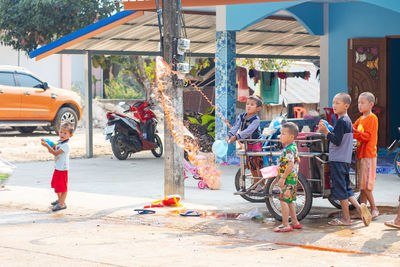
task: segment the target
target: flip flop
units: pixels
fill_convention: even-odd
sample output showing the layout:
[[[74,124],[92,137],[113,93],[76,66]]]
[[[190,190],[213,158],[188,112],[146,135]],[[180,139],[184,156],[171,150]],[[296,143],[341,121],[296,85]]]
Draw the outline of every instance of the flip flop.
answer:
[[[157,213],[153,210],[143,209],[134,209],[134,211],[139,212],[137,213],[141,215],[148,214],[152,214]]]
[[[198,212],[196,211],[188,211],[185,213],[180,213],[180,216],[191,217],[198,217],[202,215]]]
[[[56,204],[52,209],[53,213],[54,212],[66,209],[67,207],[65,204],[64,207],[59,206],[59,204]]]
[[[295,229],[301,229],[304,227],[300,224],[296,224],[298,225],[292,225],[292,228]]]
[[[328,222],[329,225],[336,226],[350,226],[353,224],[349,223],[351,224],[343,223],[340,219],[336,218],[334,219],[333,220]]]
[[[274,229],[274,232],[289,232],[293,231],[293,227],[286,227],[283,225],[281,225],[279,226]]]
[[[395,224],[394,220],[390,220],[392,221],[388,221],[384,222],[384,226],[385,225],[392,228],[400,229],[400,225]]]
[[[365,226],[368,226],[370,223],[372,219],[372,216],[367,207],[365,203],[363,203],[360,205],[361,213],[361,217],[363,222]]]
[[[58,200],[51,202],[51,205],[54,206],[58,204]]]

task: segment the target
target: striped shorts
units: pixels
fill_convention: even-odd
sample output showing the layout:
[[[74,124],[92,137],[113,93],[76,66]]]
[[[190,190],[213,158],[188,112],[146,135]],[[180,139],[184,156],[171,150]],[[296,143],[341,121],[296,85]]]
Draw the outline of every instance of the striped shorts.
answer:
[[[376,175],[377,158],[373,158],[365,158],[357,159],[357,174],[358,180],[360,187],[361,190],[367,190],[372,191],[374,187]]]

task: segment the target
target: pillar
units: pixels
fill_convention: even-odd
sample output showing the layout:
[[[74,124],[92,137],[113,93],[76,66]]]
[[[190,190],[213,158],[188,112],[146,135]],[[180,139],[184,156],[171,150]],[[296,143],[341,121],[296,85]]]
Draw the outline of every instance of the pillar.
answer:
[[[216,52],[215,57],[216,61],[215,70],[215,102],[217,110],[221,113],[223,117],[216,111],[216,129],[215,127],[216,140],[222,140],[226,138],[229,128],[224,121],[227,120],[231,125],[235,122],[236,116],[236,32],[223,30],[223,31],[216,31]],[[232,143],[229,147],[228,152],[226,156],[216,160],[218,161],[229,162],[231,157],[235,157],[235,147]]]

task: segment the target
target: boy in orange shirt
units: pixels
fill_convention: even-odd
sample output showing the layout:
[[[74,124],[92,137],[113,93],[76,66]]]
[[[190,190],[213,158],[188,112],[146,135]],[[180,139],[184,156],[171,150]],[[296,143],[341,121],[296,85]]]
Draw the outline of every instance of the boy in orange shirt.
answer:
[[[375,102],[375,98],[373,94],[369,92],[364,92],[359,95],[358,102],[358,108],[362,115],[353,125],[353,134],[355,139],[357,139],[357,175],[360,182],[361,196],[361,203],[367,204],[367,200],[370,203],[372,219],[376,218],[379,214],[379,211],[376,206],[372,192],[374,185],[376,176],[377,154],[378,124],[378,119],[376,115],[371,112]]]

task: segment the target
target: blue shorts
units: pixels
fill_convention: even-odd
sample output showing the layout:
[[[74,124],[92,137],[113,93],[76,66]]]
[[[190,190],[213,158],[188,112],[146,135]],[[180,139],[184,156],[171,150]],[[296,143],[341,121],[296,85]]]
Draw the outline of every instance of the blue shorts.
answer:
[[[338,162],[330,161],[329,164],[330,168],[331,188],[331,197],[335,200],[344,200],[350,197],[354,196],[352,189],[350,187],[349,173],[350,171],[350,163]]]

